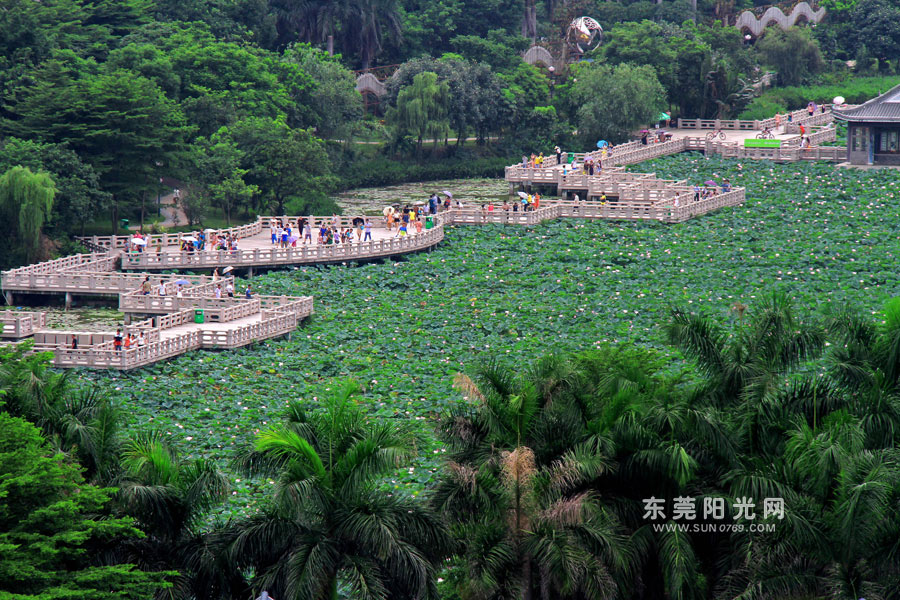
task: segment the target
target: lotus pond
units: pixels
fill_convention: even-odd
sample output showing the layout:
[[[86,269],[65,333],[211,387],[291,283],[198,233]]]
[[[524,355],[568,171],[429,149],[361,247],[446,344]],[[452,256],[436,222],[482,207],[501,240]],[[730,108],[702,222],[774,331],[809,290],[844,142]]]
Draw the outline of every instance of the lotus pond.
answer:
[[[421,435],[416,461],[385,485],[416,495],[428,485],[439,466],[442,451],[431,432],[433,417],[462,399],[450,388],[453,374],[488,356],[502,356],[513,369],[550,350],[584,349],[608,342],[627,342],[663,347],[658,329],[671,305],[686,305],[727,315],[735,301],[749,304],[776,287],[790,291],[802,309],[817,310],[828,304],[851,305],[875,312],[887,298],[899,294],[896,255],[900,249],[900,170],[840,170],[826,164],[779,165],[705,158],[684,153],[636,166],[634,170],[655,171],[658,177],[698,181],[721,176],[747,188],[747,204],[676,225],[568,220],[552,222],[532,229],[516,227],[452,228],[438,249],[392,262],[271,272],[253,280],[260,293],[315,295],[316,313],[287,340],[271,341],[233,352],[195,352],[163,364],[129,373],[80,372],[79,381],[97,383],[125,406],[131,428],[156,427],[171,435],[186,454],[215,457],[226,467],[234,448],[277,419],[287,401],[299,400],[311,406],[340,377],[355,377],[367,387],[363,398],[376,418],[415,420]],[[267,482],[246,482],[232,476],[235,491],[227,512],[252,510]],[[441,185],[423,184],[415,189],[442,190]]]

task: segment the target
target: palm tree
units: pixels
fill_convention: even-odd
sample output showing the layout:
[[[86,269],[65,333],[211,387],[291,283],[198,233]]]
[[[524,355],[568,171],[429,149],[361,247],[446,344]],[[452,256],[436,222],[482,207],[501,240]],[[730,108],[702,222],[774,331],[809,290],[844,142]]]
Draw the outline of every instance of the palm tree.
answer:
[[[361,60],[361,69],[368,69],[382,48],[382,39],[389,34],[398,37],[402,35],[402,30],[399,9],[399,3],[395,0],[354,0],[347,3],[341,26],[343,44],[346,49],[354,49],[359,52]]]
[[[19,345],[0,358],[0,395],[8,412],[25,418],[39,426],[54,449],[75,458],[84,468],[83,474],[88,481],[101,484],[108,483],[116,472],[120,442],[117,410],[94,388],[78,391],[74,390],[70,381],[71,372],[55,373],[50,369],[50,358],[48,354],[25,355],[32,346],[28,343]]]
[[[310,43],[323,43],[332,35],[339,39],[345,52],[359,54],[363,70],[369,68],[375,57],[382,50],[382,41],[386,35],[400,36],[402,32],[398,0],[276,0],[273,4],[278,21],[278,27],[281,43],[285,45],[297,39]]]
[[[440,435],[450,448],[446,474],[435,491],[434,506],[452,523],[468,571],[462,587],[463,594],[475,598],[613,598],[631,563],[625,536],[615,515],[606,508],[588,484],[611,469],[606,440],[593,436],[589,429],[592,406],[586,401],[585,378],[568,359],[551,355],[533,364],[522,377],[513,376],[514,370],[494,361],[480,367],[472,378],[459,374],[454,384],[472,402],[445,418]]]
[[[379,490],[379,481],[411,457],[413,439],[408,427],[371,420],[351,398],[360,388],[355,382],[348,382],[323,401],[324,410],[307,414],[296,406],[290,407],[287,422],[259,434],[253,448],[243,453],[237,461],[238,468],[249,475],[264,475],[276,479],[275,492],[268,510],[233,526],[230,553],[235,566],[256,571],[255,587],[268,590],[276,597],[316,600],[336,598],[339,581],[351,588],[353,598],[367,599],[433,597],[436,593],[434,575],[440,561],[448,551],[448,540],[438,518],[416,501]]]
[[[199,584],[213,578],[206,572],[202,578],[193,582],[191,567],[207,565],[210,561],[202,556],[207,552],[210,540],[204,541],[199,531],[208,510],[223,499],[229,487],[227,480],[212,462],[204,459],[182,460],[161,432],[153,431],[137,435],[124,446],[120,474],[114,483],[120,489],[116,498],[126,513],[134,518],[147,537],[130,543],[123,549],[136,563],[153,570],[178,570],[181,574],[173,588],[160,592],[159,598],[179,598],[188,596],[192,590],[200,597],[209,597],[210,590]],[[225,576],[221,577],[240,589],[240,578]]]
[[[785,375],[807,358],[816,356],[824,346],[824,334],[822,329],[795,316],[790,298],[782,293],[775,292],[765,298],[751,310],[745,323],[742,311],[740,321],[728,332],[708,316],[673,308],[670,321],[663,327],[669,341],[696,362],[702,373],[707,376],[709,384],[707,392],[717,405],[733,405],[739,400],[753,399],[759,400],[777,388]]]

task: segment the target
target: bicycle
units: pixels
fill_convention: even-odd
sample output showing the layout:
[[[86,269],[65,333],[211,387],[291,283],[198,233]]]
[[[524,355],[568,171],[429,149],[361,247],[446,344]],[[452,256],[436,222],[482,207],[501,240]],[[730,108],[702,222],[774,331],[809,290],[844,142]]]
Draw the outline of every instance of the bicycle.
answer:
[[[726,135],[724,131],[720,130],[716,130],[707,134],[706,137],[707,141],[713,141],[717,138],[722,140],[726,140]]]
[[[774,135],[771,131],[767,130],[764,130],[755,136],[757,140],[758,139],[774,139]]]

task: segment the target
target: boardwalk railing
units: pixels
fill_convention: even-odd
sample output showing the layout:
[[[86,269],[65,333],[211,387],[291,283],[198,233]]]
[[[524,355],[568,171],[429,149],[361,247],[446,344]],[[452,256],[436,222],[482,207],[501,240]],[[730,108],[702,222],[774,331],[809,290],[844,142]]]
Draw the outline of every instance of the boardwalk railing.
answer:
[[[126,255],[122,259],[122,270],[149,270],[220,267],[227,265],[235,267],[290,265],[356,261],[412,252],[429,248],[440,242],[444,237],[443,227],[439,222],[434,228],[415,234],[374,241],[345,244],[303,246],[283,248],[269,248],[229,251],[165,252],[146,252]]]
[[[747,148],[735,143],[714,142],[710,144],[710,152],[729,158],[742,158],[758,160],[770,160],[774,162],[793,162],[805,160],[840,162],[846,159],[846,148],[842,147],[822,146],[812,146],[803,150],[796,145],[779,148]]]
[[[65,347],[57,348],[54,353],[54,366],[65,367],[111,368],[124,370],[154,363],[164,359],[176,356],[201,347],[200,337],[200,330],[193,330],[180,335],[164,339],[126,350],[116,350],[104,345],[75,350]]]
[[[41,312],[13,311],[0,311],[0,337],[17,339],[32,336],[37,331],[45,327],[46,323],[46,318],[45,313]]]
[[[777,126],[775,116],[761,120],[731,120],[709,119],[685,119],[679,118],[676,126],[680,129],[736,130],[741,131],[763,130],[766,128],[773,129]],[[807,109],[805,109],[790,112],[792,120],[797,120],[809,115]],[[782,125],[788,121],[787,112],[782,119]]]
[[[106,257],[106,254],[76,254],[61,258],[25,266],[3,272],[4,273],[18,276],[33,273],[55,273],[79,266],[86,265],[95,261]]]
[[[3,291],[57,292],[64,292],[94,294],[115,294],[131,292],[139,289],[147,274],[118,272],[100,273],[89,272],[85,273],[66,271],[57,273],[31,272],[16,269],[11,271],[3,271],[1,278]],[[151,278],[155,290],[160,279],[166,281],[167,292],[175,293],[176,286],[173,281],[180,279],[191,281],[192,285],[201,285],[212,281],[211,275],[159,275]]]

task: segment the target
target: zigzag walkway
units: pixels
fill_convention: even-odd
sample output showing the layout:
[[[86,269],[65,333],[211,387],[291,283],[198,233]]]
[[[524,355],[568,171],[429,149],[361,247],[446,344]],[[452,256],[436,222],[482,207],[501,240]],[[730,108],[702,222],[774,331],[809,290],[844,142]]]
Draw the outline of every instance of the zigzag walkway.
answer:
[[[634,142],[616,147],[612,155],[597,152],[574,155],[577,163],[589,158],[603,159],[603,172],[593,176],[564,169],[561,165],[538,169],[514,165],[505,170],[511,193],[517,188],[555,187],[560,200],[542,201],[540,209],[523,212],[502,209],[452,209],[433,217],[433,227],[401,238],[381,227],[373,228],[374,240],[360,243],[279,248],[272,245],[268,233],[271,223],[297,222],[299,217],[259,217],[253,223],[215,232],[239,240],[240,250],[180,252],[180,235],[150,235],[144,252],[129,251],[131,236],[94,236],[83,240],[95,252],[65,257],[3,272],[0,281],[7,303],[11,305],[16,294],[66,294],[67,305],[73,295],[110,295],[118,297],[120,310],[127,314],[123,333],[143,337],[143,343],[119,350],[114,345],[114,332],[83,332],[48,329],[42,312],[0,311],[1,337],[16,340],[33,337],[35,351],[53,351],[55,367],[135,369],[196,349],[228,349],[291,333],[302,319],[313,313],[313,297],[215,298],[215,289],[234,280],[206,275],[152,274],[164,270],[210,270],[230,266],[248,271],[262,267],[355,262],[384,258],[430,249],[443,240],[446,226],[495,224],[531,226],[555,218],[652,220],[675,224],[719,208],[743,203],[744,188],[706,187],[699,191],[685,181],[658,179],[652,174],[626,172],[622,166],[669,154],[693,150],[752,159],[783,160],[836,160],[843,157],[844,149],[819,146],[804,150],[788,141],[785,148],[748,148],[689,136],[646,146]],[[819,142],[834,138],[834,129],[826,128],[811,134]],[[146,277],[150,277],[154,292],[146,296],[139,288]],[[308,217],[315,224],[332,220],[326,217]],[[156,292],[162,284],[164,296]]]

